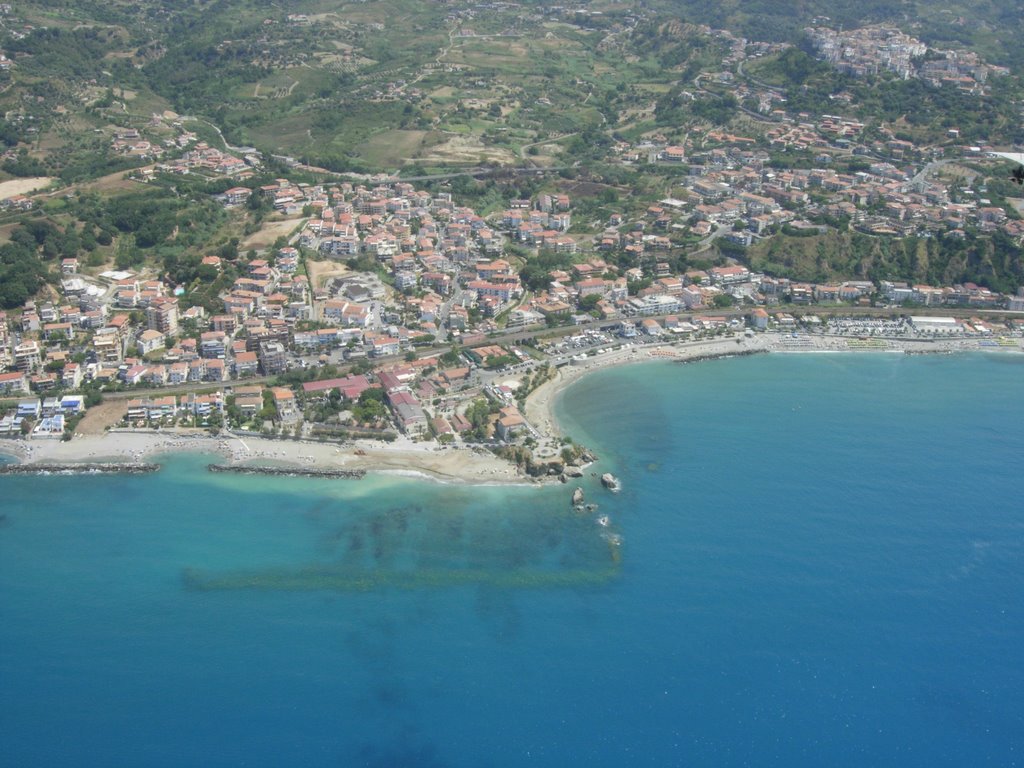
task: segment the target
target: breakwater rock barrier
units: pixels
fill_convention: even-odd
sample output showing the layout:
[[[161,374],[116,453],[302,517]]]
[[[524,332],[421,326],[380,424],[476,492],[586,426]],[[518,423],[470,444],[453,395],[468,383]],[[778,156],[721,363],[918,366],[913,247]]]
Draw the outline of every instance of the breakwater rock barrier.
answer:
[[[767,354],[770,350],[762,349],[730,349],[718,351],[708,353],[686,358],[678,358],[671,361],[680,364],[685,364],[701,362],[710,360],[737,357],[743,357],[763,354]]]
[[[95,474],[144,474],[156,472],[160,469],[160,465],[155,463],[117,462],[107,462],[103,463],[39,463],[13,464],[0,466],[0,474],[29,475],[72,475]]]
[[[237,465],[209,464],[208,471],[216,473],[225,473],[299,477],[360,479],[365,476],[366,471],[362,469],[308,469],[304,468]]]

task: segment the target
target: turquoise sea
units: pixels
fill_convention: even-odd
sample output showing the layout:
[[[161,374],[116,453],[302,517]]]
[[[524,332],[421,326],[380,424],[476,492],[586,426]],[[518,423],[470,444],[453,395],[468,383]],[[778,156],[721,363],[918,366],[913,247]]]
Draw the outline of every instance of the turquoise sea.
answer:
[[[569,487],[472,489],[388,477],[350,481],[214,476],[203,471],[207,456],[173,456],[151,477],[0,477],[0,766],[946,766],[1019,764],[1024,751],[1024,355],[919,357],[866,355],[773,355],[683,365],[655,363],[601,371],[567,389],[560,408],[568,432],[603,457],[595,469],[619,474],[625,489],[615,497],[588,476],[583,484],[597,516],[572,512]]]

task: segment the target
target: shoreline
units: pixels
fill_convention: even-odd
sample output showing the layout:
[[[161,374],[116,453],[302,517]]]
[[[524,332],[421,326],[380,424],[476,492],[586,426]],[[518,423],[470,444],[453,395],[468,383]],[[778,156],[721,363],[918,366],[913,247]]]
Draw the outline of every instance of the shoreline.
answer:
[[[101,464],[144,464],[165,455],[187,453],[219,456],[232,472],[260,474],[310,474],[321,472],[336,479],[347,479],[366,474],[410,476],[446,484],[491,485],[539,485],[536,480],[519,473],[514,465],[483,450],[472,448],[446,448],[401,439],[393,443],[340,444],[272,439],[241,433],[210,435],[201,430],[112,430],[104,435],[78,436],[69,441],[51,440],[12,440],[0,444],[0,453],[11,457],[22,467],[62,465],[71,467]]]
[[[113,430],[100,436],[77,435],[70,441],[46,439],[27,440],[16,439],[0,442],[0,454],[7,455],[26,468],[39,464],[40,470],[53,465],[144,464],[162,455],[181,453],[215,454],[234,472],[258,474],[261,467],[270,470],[261,474],[303,474],[339,478],[373,474],[415,478],[444,484],[541,486],[553,481],[526,476],[515,465],[479,447],[444,447],[400,437],[396,442],[328,443],[274,439],[246,433],[222,433],[214,437],[202,430]],[[535,456],[539,462],[560,452],[562,433],[556,415],[558,402],[571,385],[594,371],[620,366],[660,362],[686,363],[763,353],[791,354],[872,352],[921,355],[981,352],[1020,353],[1022,345],[988,350],[959,340],[922,341],[889,339],[877,341],[878,346],[850,347],[848,337],[802,336],[797,339],[781,334],[762,333],[751,336],[620,348],[586,358],[585,362],[566,364],[526,398],[525,416],[541,437]]]

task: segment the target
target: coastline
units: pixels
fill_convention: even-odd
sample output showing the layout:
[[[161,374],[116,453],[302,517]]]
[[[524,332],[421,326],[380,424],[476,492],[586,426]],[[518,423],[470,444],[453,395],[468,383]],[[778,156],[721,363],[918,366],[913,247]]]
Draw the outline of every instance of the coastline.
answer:
[[[25,440],[15,439],[0,443],[0,453],[13,457],[21,465],[82,465],[104,463],[147,463],[164,454],[183,453],[217,454],[229,467],[268,467],[273,474],[289,468],[311,473],[321,471],[326,475],[358,477],[365,473],[411,477],[449,484],[488,485],[535,485],[545,482],[528,476],[511,463],[482,448],[467,446],[443,447],[402,437],[392,443],[369,442],[339,444],[272,439],[249,433],[222,433],[214,437],[202,430],[112,430],[102,435],[77,435],[69,441],[47,439]],[[864,346],[850,346],[850,337],[800,336],[797,340],[786,334],[762,333],[756,335],[646,346],[631,345],[566,364],[526,398],[525,417],[541,436],[536,455],[541,459],[560,453],[562,436],[556,414],[556,404],[574,382],[595,371],[616,366],[660,362],[695,362],[718,358],[765,353],[797,354],[866,352],[908,354],[946,354],[988,351],[1006,353],[1022,352],[1020,343],[1010,348],[986,349],[962,340],[880,340]]]
[[[145,463],[165,454],[182,453],[216,454],[232,466],[333,470],[356,474],[369,473],[412,476],[443,483],[482,485],[505,484],[536,484],[533,479],[520,474],[513,465],[484,450],[469,448],[441,448],[435,445],[400,439],[392,443],[371,442],[351,445],[270,439],[242,433],[212,436],[201,430],[178,431],[166,430],[113,430],[105,434],[93,436],[76,435],[72,440],[12,440],[0,444],[0,452],[16,458],[23,465],[70,465],[106,463]]]

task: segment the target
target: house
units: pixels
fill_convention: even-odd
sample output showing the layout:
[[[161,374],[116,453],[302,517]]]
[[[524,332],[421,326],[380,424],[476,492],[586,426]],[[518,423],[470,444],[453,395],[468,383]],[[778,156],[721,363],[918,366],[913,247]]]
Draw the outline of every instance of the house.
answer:
[[[472,361],[479,365],[483,365],[489,358],[501,358],[508,354],[504,348],[496,345],[488,345],[466,350],[466,353]]]
[[[715,267],[710,270],[710,275],[713,282],[718,285],[731,285],[748,282],[750,278],[750,272],[746,267],[740,266],[730,266],[726,267]]]
[[[83,378],[83,373],[82,366],[74,362],[70,362],[65,364],[62,374],[62,386],[66,389],[76,389],[81,385]]]
[[[146,421],[157,421],[174,418],[177,412],[177,398],[173,395],[160,398],[133,399],[128,401],[126,418],[129,422]]]
[[[247,202],[252,193],[251,189],[244,187],[235,187],[225,191],[222,196],[225,204],[234,206],[243,204]]]
[[[43,417],[35,426],[32,431],[33,438],[62,438],[64,433],[65,423],[65,415],[59,412],[54,414]]]
[[[263,408],[263,389],[259,386],[243,386],[234,388],[233,393],[235,406],[239,409],[245,418],[251,418]]]
[[[301,413],[298,408],[294,393],[289,389],[281,387],[272,387],[271,391],[276,410],[279,418],[283,423],[292,423],[300,419]]]
[[[120,373],[120,377],[126,385],[131,386],[138,384],[149,369],[143,365],[132,365],[123,368]]]
[[[71,322],[60,322],[58,323],[48,323],[44,324],[43,331],[46,338],[50,340],[69,340],[73,338],[74,332]]]
[[[22,393],[27,394],[29,390],[27,375],[24,371],[17,371],[8,373],[0,373],[0,394],[13,394]]]
[[[157,350],[165,347],[165,336],[161,332],[152,329],[148,329],[141,332],[137,339],[137,344],[139,351],[142,355],[146,355]]]
[[[236,354],[234,358],[234,373],[236,377],[241,378],[248,376],[254,376],[258,371],[259,360],[256,351],[244,351]]]
[[[646,318],[640,321],[640,327],[643,334],[645,335],[654,337],[662,335],[663,329],[661,325],[655,320],[650,318]]]
[[[498,437],[505,442],[511,442],[515,437],[528,429],[527,423],[515,406],[508,406],[501,409],[497,420],[495,426]]]
[[[602,295],[609,289],[609,283],[605,280],[601,278],[589,278],[577,281],[574,285],[578,292],[580,299],[590,295]]]
[[[78,395],[64,395],[60,401],[60,411],[66,415],[76,415],[85,411],[84,398]]]
[[[374,357],[381,357],[400,354],[400,340],[397,338],[386,336],[370,339],[371,353]]]
[[[194,415],[199,418],[206,418],[217,411],[223,411],[223,401],[221,392],[216,392],[211,394],[203,395],[193,393],[186,396],[183,408]]]
[[[659,154],[659,160],[666,162],[682,163],[686,161],[685,148],[678,146],[668,146]]]
[[[308,397],[313,396],[327,396],[331,390],[338,389],[343,397],[349,400],[356,400],[367,389],[378,387],[378,385],[370,383],[365,375],[350,375],[345,377],[304,383],[302,386],[304,395]]]
[[[201,334],[200,343],[200,355],[204,358],[210,359],[225,358],[228,343],[228,338],[224,333],[216,331],[209,331]]]
[[[396,422],[403,433],[411,435],[424,433],[427,428],[427,418],[415,396],[407,391],[396,391],[388,394],[387,398],[391,406]]]
[[[762,308],[759,307],[752,310],[749,315],[750,323],[752,327],[758,330],[766,330],[768,326],[769,316],[767,312]]]

